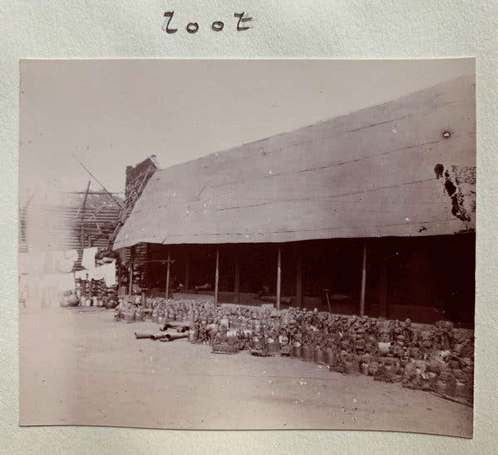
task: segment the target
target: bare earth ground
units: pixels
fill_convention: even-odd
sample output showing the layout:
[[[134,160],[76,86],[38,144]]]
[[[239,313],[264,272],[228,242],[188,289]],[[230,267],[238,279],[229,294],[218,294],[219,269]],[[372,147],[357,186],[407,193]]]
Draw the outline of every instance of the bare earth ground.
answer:
[[[134,332],[158,331],[158,325],[150,322],[128,324],[114,320],[114,311],[72,307],[20,312],[20,425],[89,425],[179,429],[323,429],[386,430],[472,437],[473,410],[469,407],[434,396],[426,392],[403,389],[400,384],[385,384],[364,376],[348,376],[328,371],[326,367],[289,358],[261,358],[252,356],[245,351],[235,355],[212,354],[209,346],[191,344],[185,339],[167,343],[149,340],[135,340]]]

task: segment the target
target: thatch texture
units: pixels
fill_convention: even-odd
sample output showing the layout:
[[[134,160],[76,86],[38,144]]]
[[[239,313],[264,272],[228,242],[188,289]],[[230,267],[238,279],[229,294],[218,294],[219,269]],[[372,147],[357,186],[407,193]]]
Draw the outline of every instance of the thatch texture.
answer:
[[[92,239],[92,246],[105,248],[110,246],[110,238],[118,223],[120,214],[120,207],[118,203],[123,204],[123,200],[114,194],[114,201],[108,194],[99,192],[89,192],[85,200],[85,192],[62,192],[42,191],[33,194],[24,206],[20,208],[20,218],[19,247],[22,252],[78,250],[88,246],[88,237]],[[85,245],[81,244],[84,237]]]
[[[195,243],[285,242],[312,239],[390,236],[411,236],[444,235],[475,228],[475,192],[465,188],[466,197],[474,197],[474,203],[465,206],[474,208],[466,221],[452,214],[452,200],[434,171],[436,164],[442,164],[445,170],[457,166],[466,166],[475,170],[475,85],[473,77],[463,77],[404,98],[222,152],[156,172],[149,182],[130,216],[118,235],[114,247],[119,248],[142,242],[170,244]]]

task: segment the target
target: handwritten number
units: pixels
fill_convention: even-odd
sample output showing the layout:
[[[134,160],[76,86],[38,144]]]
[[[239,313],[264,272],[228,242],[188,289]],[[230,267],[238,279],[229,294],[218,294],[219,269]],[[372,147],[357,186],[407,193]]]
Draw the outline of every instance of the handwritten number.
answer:
[[[186,28],[187,32],[191,34],[196,34],[199,28],[199,24],[195,22],[193,23],[189,23]]]
[[[252,21],[254,18],[247,16],[245,12],[240,13],[234,13],[234,17],[238,19],[237,27],[237,31],[244,31],[249,29],[252,27],[247,26],[246,23]],[[164,13],[164,17],[166,18],[162,27],[162,30],[169,34],[174,34],[179,30],[176,28],[170,28],[172,20],[174,16],[174,11],[169,11]],[[186,27],[186,31],[190,34],[196,34],[199,29],[199,24],[196,22],[189,22]],[[224,23],[221,21],[214,21],[211,25],[211,29],[215,32],[221,32],[224,28]]]
[[[163,26],[163,30],[164,30],[169,34],[173,34],[177,32],[179,30],[177,29],[170,29],[169,26],[174,14],[173,10],[169,12],[165,12],[163,16],[169,18],[165,23]]]
[[[215,21],[217,22],[213,22],[211,27],[213,31],[217,32],[222,31],[224,27],[224,23],[220,21]]]
[[[244,26],[242,25],[246,22],[252,21],[254,19],[251,17],[244,17],[245,13],[246,12],[241,12],[243,13],[236,13],[235,12],[234,17],[239,18],[239,20],[237,26],[237,31],[242,31],[250,29],[250,27]]]

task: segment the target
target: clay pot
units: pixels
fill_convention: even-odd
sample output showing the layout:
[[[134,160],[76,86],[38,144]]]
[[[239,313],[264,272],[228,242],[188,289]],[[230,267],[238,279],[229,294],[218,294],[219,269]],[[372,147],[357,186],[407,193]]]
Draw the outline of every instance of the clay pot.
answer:
[[[394,358],[386,358],[384,359],[383,360],[383,364],[387,374],[395,376],[398,372],[400,367],[400,363],[398,359]]]
[[[391,344],[390,342],[380,342],[378,343],[379,349],[379,353],[382,355],[386,355],[390,352],[389,351]]]
[[[79,302],[80,302],[78,297],[77,296],[73,294],[68,297],[68,306],[73,307],[78,306]]]
[[[113,309],[117,307],[118,303],[117,301],[113,300],[108,300],[105,305],[107,309]]]
[[[268,338],[267,341],[267,345],[269,353],[275,354],[275,353],[279,352],[280,348],[279,342],[272,339],[273,338]]]
[[[321,348],[317,347],[315,350],[314,355],[315,353],[314,358],[315,362],[319,364],[325,364],[325,353]]]
[[[444,395],[446,391],[446,383],[443,382],[439,380],[436,383],[436,392],[442,395]]]
[[[306,361],[307,362],[311,362],[314,360],[312,354],[312,352],[309,346],[308,345],[304,345],[302,349],[302,360]]]
[[[345,369],[345,374],[350,375],[355,375],[359,374],[360,370],[359,367],[359,363],[356,359],[351,361],[347,361],[344,363]]]
[[[327,348],[325,351],[325,361],[327,365],[332,366],[334,366],[333,365],[335,361],[335,356],[333,351],[331,348]]]
[[[453,349],[455,354],[458,356],[460,355],[463,349],[463,344],[456,344]]]
[[[374,376],[376,375],[380,368],[380,364],[377,362],[371,362],[369,365],[369,375]]]
[[[465,399],[465,384],[459,381],[457,381],[455,387],[455,395],[453,396],[460,397],[464,397]]]
[[[253,349],[256,350],[261,350],[264,348],[263,343],[264,342],[257,337],[254,337],[253,340]]]

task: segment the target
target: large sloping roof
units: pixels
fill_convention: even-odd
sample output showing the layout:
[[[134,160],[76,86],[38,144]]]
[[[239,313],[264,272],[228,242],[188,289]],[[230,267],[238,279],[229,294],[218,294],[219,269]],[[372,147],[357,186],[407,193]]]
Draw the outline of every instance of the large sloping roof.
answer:
[[[475,82],[473,77],[462,77],[406,97],[287,133],[255,142],[156,172],[150,180],[127,221],[117,236],[114,246],[120,248],[142,242],[170,244],[200,243],[284,242],[310,239],[367,237],[444,235],[475,228]],[[458,194],[444,190],[444,177],[437,180],[434,168],[441,163],[457,187]],[[464,217],[454,207],[463,201],[467,209]]]

